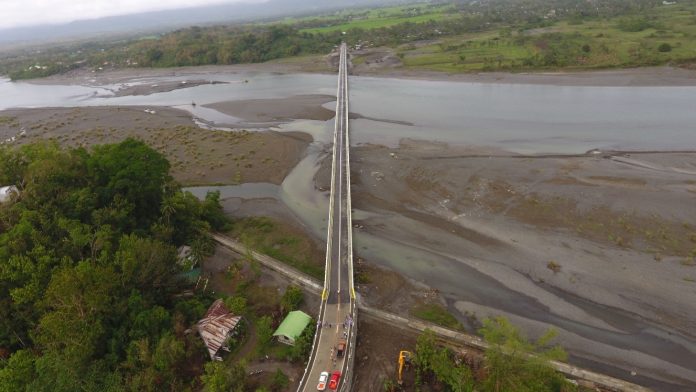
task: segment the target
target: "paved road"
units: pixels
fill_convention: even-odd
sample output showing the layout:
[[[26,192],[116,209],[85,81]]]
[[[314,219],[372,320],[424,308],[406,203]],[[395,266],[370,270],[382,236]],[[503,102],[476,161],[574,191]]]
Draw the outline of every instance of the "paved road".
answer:
[[[337,98],[333,153],[331,198],[330,203],[325,281],[319,318],[321,326],[317,330],[314,350],[311,354],[304,378],[298,391],[315,391],[320,373],[324,371],[331,373],[337,370],[342,372],[341,384],[345,381],[350,363],[345,354],[343,358],[336,358],[335,349],[340,339],[348,341],[356,331],[354,323],[345,321],[353,319],[354,299],[352,268],[352,250],[349,177],[348,104],[347,49],[344,43],[340,48],[340,61],[338,75]],[[346,351],[353,351],[351,346]]]

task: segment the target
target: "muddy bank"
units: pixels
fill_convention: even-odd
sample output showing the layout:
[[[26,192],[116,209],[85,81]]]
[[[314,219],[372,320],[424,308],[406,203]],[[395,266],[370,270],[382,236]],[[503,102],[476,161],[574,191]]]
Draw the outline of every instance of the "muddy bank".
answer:
[[[594,365],[593,369],[663,390],[690,391],[696,384],[696,308],[692,299],[696,293],[696,265],[693,261],[693,251],[696,247],[696,211],[693,207],[695,181],[696,153],[631,153],[629,157],[642,165],[628,164],[612,158],[611,153],[570,156],[545,156],[497,155],[490,150],[460,149],[437,144],[413,142],[394,149],[372,146],[354,148],[352,154],[354,222],[357,226],[354,237],[355,254],[438,290],[465,325],[473,325],[483,317],[504,314],[533,337],[552,326],[560,330],[559,340],[577,361]],[[326,162],[316,178],[318,187],[327,187]]]
[[[548,71],[511,73],[507,72],[491,72],[451,74],[442,72],[404,68],[391,48],[376,48],[365,51],[359,51],[351,53],[355,65],[351,66],[351,75],[430,80],[454,81],[480,83],[560,85],[566,86],[696,86],[696,70],[667,66],[601,70],[546,72]],[[335,73],[337,64],[333,55],[316,55],[303,57],[282,59],[264,63],[231,65],[166,68],[134,68],[106,70],[96,73],[86,70],[76,70],[66,73],[28,81],[35,84],[59,84],[97,86],[130,82],[135,78],[166,77],[178,77],[185,76],[195,79],[206,80],[206,75],[222,73],[279,73],[283,74],[298,73]],[[357,57],[366,57],[367,61],[360,60],[356,62]]]
[[[306,147],[311,141],[311,135],[299,132],[275,132],[217,131],[200,128],[194,124],[190,114],[181,110],[162,107],[128,107],[39,108],[35,109],[13,109],[0,111],[0,140],[7,144],[23,144],[40,140],[51,140],[63,145],[73,147],[117,142],[129,137],[141,139],[166,156],[172,166],[171,172],[175,179],[186,185],[207,184],[229,184],[245,182],[264,182],[279,184],[304,155]]]
[[[225,84],[229,82],[209,80],[184,80],[180,81],[171,81],[156,83],[148,83],[133,85],[124,85],[114,91],[113,97],[144,95],[173,91],[179,89],[194,87],[209,84]]]
[[[224,73],[230,74],[243,73],[279,73],[283,74],[307,72],[314,73],[334,73],[336,68],[331,61],[332,57],[325,55],[315,55],[275,60],[263,63],[249,64],[192,66],[165,68],[136,68],[108,69],[98,72],[94,72],[88,69],[78,69],[44,78],[27,80],[35,84],[75,85],[98,86],[110,84],[128,83],[136,79],[141,79],[165,77],[187,77],[206,80],[206,75]]]
[[[514,84],[556,85],[561,86],[685,86],[696,86],[696,71],[666,66],[661,67],[653,67],[622,69],[582,71],[574,72],[524,72],[516,73],[496,72],[451,74],[440,72],[399,68],[384,68],[355,69],[353,75],[428,80],[455,81],[460,82]]]
[[[240,118],[248,122],[259,123],[286,122],[292,120],[299,119],[318,120],[325,121],[334,117],[334,111],[326,109],[322,105],[329,102],[335,101],[335,96],[327,95],[297,95],[292,97],[273,99],[257,99],[237,101],[231,101],[209,104],[204,106],[218,111],[225,114]]]

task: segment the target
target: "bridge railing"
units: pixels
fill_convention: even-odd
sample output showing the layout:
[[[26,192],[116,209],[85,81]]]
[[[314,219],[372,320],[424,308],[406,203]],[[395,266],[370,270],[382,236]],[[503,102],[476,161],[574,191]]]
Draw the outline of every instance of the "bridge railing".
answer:
[[[350,302],[350,312],[353,321],[350,325],[348,333],[347,352],[344,367],[343,383],[340,389],[341,392],[347,392],[351,391],[354,377],[354,367],[356,351],[357,329],[358,317],[356,303],[356,295],[354,287],[353,257],[352,224],[352,202],[351,193],[350,160],[349,116],[349,91],[346,87],[345,94],[345,109],[344,113],[345,127],[345,141],[344,145],[346,156],[345,160],[347,189],[346,194],[346,211],[348,231],[347,235],[348,239],[348,266],[349,270]],[[347,62],[347,50],[345,57],[346,67],[343,77],[346,86],[348,85]]]

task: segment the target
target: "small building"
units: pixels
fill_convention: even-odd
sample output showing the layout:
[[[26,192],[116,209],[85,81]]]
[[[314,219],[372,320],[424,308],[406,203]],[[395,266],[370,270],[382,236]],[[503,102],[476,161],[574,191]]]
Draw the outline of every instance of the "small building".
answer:
[[[11,200],[13,196],[18,195],[19,191],[17,187],[13,185],[9,185],[11,186],[4,186],[0,187],[0,203],[4,203],[9,201]]]
[[[311,321],[311,317],[302,311],[293,311],[288,313],[288,314],[274,333],[273,336],[277,338],[279,342],[290,345],[294,345],[297,338],[299,338]]]
[[[220,350],[229,351],[226,343],[229,338],[238,334],[238,328],[242,320],[242,316],[236,316],[232,314],[221,299],[217,299],[210,307],[203,318],[197,324],[198,331],[207,349],[212,360],[221,361]]]

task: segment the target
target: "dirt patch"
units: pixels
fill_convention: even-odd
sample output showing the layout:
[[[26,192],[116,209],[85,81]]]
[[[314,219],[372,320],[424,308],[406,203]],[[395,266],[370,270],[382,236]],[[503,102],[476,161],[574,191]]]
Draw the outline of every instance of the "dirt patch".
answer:
[[[203,106],[211,108],[223,113],[251,122],[279,122],[288,121],[294,119],[305,119],[326,121],[334,117],[334,111],[326,109],[322,105],[329,102],[335,101],[335,96],[325,95],[298,95],[285,98],[271,99],[260,99],[237,101],[231,101],[215,103]]]
[[[357,348],[355,360],[355,373],[353,390],[358,391],[379,391],[384,390],[384,381],[397,379],[397,362],[400,350],[404,350],[414,352],[417,334],[406,332],[400,329],[362,317],[359,320],[358,328],[360,332],[357,339]],[[404,387],[413,389],[414,371],[406,371],[405,376],[406,381]]]
[[[403,66],[401,59],[397,56],[394,50],[390,48],[371,48],[369,49],[352,52],[350,57],[351,65],[351,71],[357,74],[375,72],[384,72],[385,69],[391,69]]]
[[[0,116],[11,120],[0,122],[0,140],[14,139],[13,144],[23,144],[40,140],[53,140],[64,146],[75,147],[118,142],[129,137],[138,138],[165,155],[171,165],[171,172],[175,179],[185,185],[214,184],[232,184],[244,182],[267,182],[279,184],[303,156],[307,145],[311,142],[311,135],[297,132],[280,133],[276,132],[219,131],[204,129],[194,125],[190,114],[181,110],[159,107],[86,107],[74,108],[11,109],[0,112]]]

